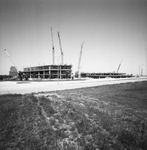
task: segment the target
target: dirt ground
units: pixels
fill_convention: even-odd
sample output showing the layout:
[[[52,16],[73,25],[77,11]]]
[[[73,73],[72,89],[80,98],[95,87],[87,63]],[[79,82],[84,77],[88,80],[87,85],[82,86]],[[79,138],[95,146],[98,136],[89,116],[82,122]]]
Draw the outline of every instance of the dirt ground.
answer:
[[[128,78],[116,79],[112,78],[100,79],[95,79],[79,80],[63,81],[57,80],[52,82],[50,81],[30,81],[8,81],[0,82],[0,94],[22,94],[39,92],[44,91],[42,92],[49,91],[53,91],[69,89],[74,89],[79,88],[96,86],[112,84],[117,84],[131,82],[143,81],[147,81],[147,78],[138,78],[132,77],[134,78]]]

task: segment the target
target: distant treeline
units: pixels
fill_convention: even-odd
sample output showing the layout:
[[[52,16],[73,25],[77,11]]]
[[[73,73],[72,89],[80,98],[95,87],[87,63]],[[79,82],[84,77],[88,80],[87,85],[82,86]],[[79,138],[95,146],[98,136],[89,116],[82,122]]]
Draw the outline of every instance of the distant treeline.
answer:
[[[13,77],[10,75],[0,75],[0,81],[6,81],[11,79]]]

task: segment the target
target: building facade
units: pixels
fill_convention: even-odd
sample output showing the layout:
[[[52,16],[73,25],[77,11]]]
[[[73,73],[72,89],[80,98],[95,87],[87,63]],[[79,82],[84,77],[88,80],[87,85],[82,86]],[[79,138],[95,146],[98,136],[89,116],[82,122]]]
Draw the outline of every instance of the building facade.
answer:
[[[81,77],[84,78],[88,77],[89,78],[108,78],[106,77],[115,78],[126,78],[133,77],[132,73],[131,75],[130,75],[123,73],[81,73]]]
[[[71,78],[72,70],[72,65],[43,65],[45,66],[40,66],[30,67],[24,68],[23,72],[21,73],[26,74],[30,77],[28,78],[33,78],[48,79],[66,79]]]

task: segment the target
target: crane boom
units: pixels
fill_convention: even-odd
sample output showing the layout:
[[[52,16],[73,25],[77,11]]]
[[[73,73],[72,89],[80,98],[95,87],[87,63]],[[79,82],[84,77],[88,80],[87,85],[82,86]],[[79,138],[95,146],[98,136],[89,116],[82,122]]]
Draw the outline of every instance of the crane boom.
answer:
[[[118,67],[117,72],[117,74],[119,70],[123,59],[122,59]]]
[[[7,50],[8,49],[4,49],[4,51],[13,65],[16,69],[18,72],[18,69],[14,62],[10,56]]]
[[[64,56],[61,43],[60,35],[58,31],[58,34],[59,42],[61,53],[61,65],[63,65],[63,54]]]
[[[55,52],[53,40],[53,34],[52,29],[51,27],[51,32],[52,44],[52,53],[53,65],[55,64]]]
[[[81,45],[81,49],[79,58],[78,67],[78,76],[80,79],[80,68],[81,62],[82,52],[84,41],[83,42]]]

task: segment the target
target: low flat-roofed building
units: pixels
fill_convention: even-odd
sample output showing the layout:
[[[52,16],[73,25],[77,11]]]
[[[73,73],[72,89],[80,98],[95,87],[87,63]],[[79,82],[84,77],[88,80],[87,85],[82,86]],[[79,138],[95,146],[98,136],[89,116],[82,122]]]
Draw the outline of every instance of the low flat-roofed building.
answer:
[[[72,65],[45,65],[41,66],[37,66],[24,68],[22,73],[26,74],[30,77],[28,78],[34,78],[49,79],[57,79],[55,78],[62,79],[66,79],[71,78],[72,70]]]
[[[88,77],[91,78],[108,78],[106,77],[115,78],[124,78],[133,77],[132,73],[131,75],[129,75],[125,73],[117,73],[111,72],[109,73],[81,73],[81,77],[84,78]]]

